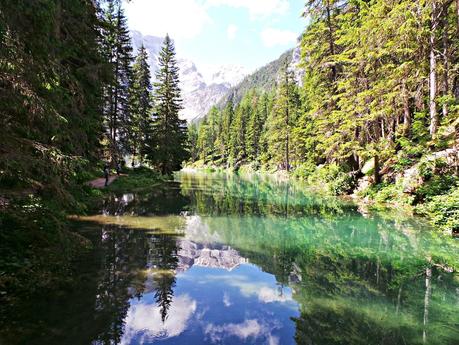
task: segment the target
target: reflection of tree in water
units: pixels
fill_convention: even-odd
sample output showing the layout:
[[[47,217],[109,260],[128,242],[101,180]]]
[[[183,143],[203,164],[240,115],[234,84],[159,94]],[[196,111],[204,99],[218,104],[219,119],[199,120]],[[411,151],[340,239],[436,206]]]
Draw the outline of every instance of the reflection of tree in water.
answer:
[[[143,292],[145,279],[142,273],[147,264],[148,245],[145,232],[122,229],[116,226],[104,226],[102,229],[102,237],[100,257],[101,262],[100,271],[95,308],[95,317],[97,321],[106,325],[96,337],[97,341],[103,344],[116,344],[120,342],[124,327],[124,322],[129,306],[129,299],[137,295],[139,299]]]
[[[151,214],[158,215],[166,215],[171,214],[178,215],[188,207],[189,200],[186,196],[182,195],[178,184],[173,182],[156,186],[152,190],[144,191],[141,193],[128,193],[116,195],[114,194],[107,196],[102,206],[102,213],[110,215],[147,215]]]
[[[159,235],[152,237],[149,261],[154,271],[153,277],[155,285],[155,300],[160,309],[161,317],[163,322],[165,321],[173,298],[173,289],[175,285],[175,270],[178,264],[178,258],[177,254],[179,249],[175,237],[164,235]]]
[[[191,208],[201,215],[210,215],[214,216],[227,215],[246,215],[269,216],[275,215],[284,216],[287,210],[290,216],[319,215],[335,215],[340,214],[344,211],[358,210],[354,205],[337,202],[336,198],[312,196],[303,189],[285,182],[275,182],[271,180],[266,180],[256,176],[246,179],[236,175],[222,177],[196,174],[190,175],[185,173],[180,175],[182,194],[191,199]],[[289,196],[287,201],[285,195]]]
[[[190,197],[193,209],[199,214],[213,216],[203,218],[210,230],[218,233],[218,237],[267,272],[274,274],[282,287],[287,284],[293,289],[293,296],[301,307],[301,316],[294,320],[297,328],[296,337],[297,344],[416,344],[420,343],[448,344],[459,338],[459,318],[454,308],[459,302],[456,290],[459,286],[453,275],[438,271],[435,278],[426,273],[426,267],[432,267],[433,263],[429,258],[434,257],[437,263],[457,263],[457,246],[427,232],[418,231],[420,227],[411,219],[382,214],[371,214],[365,218],[358,214],[355,208],[339,201],[306,194],[285,184],[265,183],[256,179],[247,181],[235,176],[217,179],[205,176],[188,178],[184,176],[181,192]],[[431,286],[432,282],[436,282],[436,289]]]

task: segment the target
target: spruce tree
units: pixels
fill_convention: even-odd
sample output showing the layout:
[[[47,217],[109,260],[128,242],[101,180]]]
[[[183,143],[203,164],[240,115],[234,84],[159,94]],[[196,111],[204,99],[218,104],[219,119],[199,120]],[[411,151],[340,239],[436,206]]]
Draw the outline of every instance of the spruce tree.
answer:
[[[268,149],[273,163],[288,171],[290,170],[291,162],[291,147],[292,125],[296,119],[297,115],[298,100],[294,75],[287,64],[283,71],[276,96],[275,103],[269,118],[268,135]]]
[[[262,120],[262,116],[261,109],[259,109],[258,104],[260,98],[258,94],[254,93],[251,98],[252,98],[252,107],[250,108],[247,132],[247,145],[246,143],[248,159],[253,162],[258,161],[260,152],[260,139],[262,132],[263,125]]]
[[[120,4],[116,6],[113,2],[109,2],[106,12],[105,47],[105,52],[110,63],[111,69],[112,80],[106,91],[106,109],[108,134],[111,156],[116,158],[122,154],[129,152],[129,139],[130,123],[129,100],[129,92],[132,75],[132,47],[126,18]]]
[[[170,37],[166,35],[159,57],[159,69],[156,75],[155,92],[154,100],[155,106],[155,112],[153,121],[151,141],[147,155],[147,159],[153,164],[159,167],[160,171],[164,174],[168,174],[180,168],[183,161],[187,158],[188,154],[186,146],[187,141],[186,122],[179,118],[179,112],[182,108],[182,102],[181,93],[179,85],[179,72],[175,55],[175,47]]]
[[[232,124],[234,116],[234,105],[231,97],[227,103],[223,111],[222,116],[222,123],[221,140],[220,148],[223,160],[227,162],[230,154],[231,129]]]
[[[142,163],[143,159],[143,154],[147,149],[147,144],[146,140],[150,129],[152,116],[152,87],[151,82],[150,67],[148,63],[148,54],[143,44],[139,49],[133,68],[133,77],[130,92],[130,130],[129,134],[130,138],[130,150],[133,158],[132,162],[134,166],[136,156]]]
[[[188,125],[188,143],[190,158],[192,162],[194,162],[198,159],[200,152],[199,148],[198,147],[198,139],[199,141],[198,133],[198,129],[196,124],[192,123]]]
[[[48,195],[56,200],[70,202],[72,198],[66,187],[75,174],[75,169],[87,162],[96,160],[102,125],[101,109],[103,104],[102,89],[107,79],[102,72],[107,63],[101,53],[99,33],[103,24],[98,14],[98,1],[18,1],[0,1],[0,126],[2,130],[0,137],[0,184],[5,181],[13,186],[17,184],[35,191],[37,186],[42,195]],[[63,206],[69,203],[55,203]]]
[[[247,120],[245,114],[245,106],[239,105],[236,109],[234,119],[231,125],[230,134],[230,139],[229,143],[230,147],[230,152],[229,161],[233,166],[238,167],[245,161],[246,157],[246,126]]]
[[[221,131],[221,127],[220,114],[218,108],[214,105],[210,110],[204,121],[201,123],[198,134],[198,146],[201,153],[200,158],[206,161],[213,161],[215,157],[218,153],[216,142],[218,136]]]

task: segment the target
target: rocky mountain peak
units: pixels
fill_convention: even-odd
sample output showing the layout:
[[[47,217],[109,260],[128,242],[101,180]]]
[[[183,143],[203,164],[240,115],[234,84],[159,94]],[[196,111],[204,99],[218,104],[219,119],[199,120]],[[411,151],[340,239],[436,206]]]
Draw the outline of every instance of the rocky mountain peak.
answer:
[[[207,113],[212,105],[216,104],[229,90],[232,87],[237,84],[247,75],[247,71],[243,67],[231,65],[223,66],[200,70],[193,61],[182,56],[178,56],[178,64],[180,72],[180,77],[184,109],[181,112],[180,116],[188,121],[204,117]],[[163,38],[149,35],[143,35],[137,31],[131,31],[134,51],[136,52],[143,43],[148,53],[149,57],[148,61],[150,65],[153,79],[158,68],[158,56],[163,42]]]

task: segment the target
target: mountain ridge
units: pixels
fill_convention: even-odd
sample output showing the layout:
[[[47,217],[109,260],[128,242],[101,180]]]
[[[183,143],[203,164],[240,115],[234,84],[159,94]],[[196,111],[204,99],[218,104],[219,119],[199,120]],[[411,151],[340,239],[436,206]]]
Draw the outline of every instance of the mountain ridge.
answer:
[[[205,116],[210,109],[212,105],[216,104],[228,91],[232,87],[238,83],[248,74],[243,66],[229,65],[219,66],[213,71],[205,75],[196,65],[193,61],[184,57],[178,56],[178,65],[181,84],[183,103],[183,108],[180,113],[180,117],[190,122]],[[150,66],[153,82],[155,78],[155,74],[158,69],[158,56],[162,46],[163,38],[149,35],[144,35],[138,31],[131,31],[133,47],[136,52],[143,43],[149,55],[148,61]]]

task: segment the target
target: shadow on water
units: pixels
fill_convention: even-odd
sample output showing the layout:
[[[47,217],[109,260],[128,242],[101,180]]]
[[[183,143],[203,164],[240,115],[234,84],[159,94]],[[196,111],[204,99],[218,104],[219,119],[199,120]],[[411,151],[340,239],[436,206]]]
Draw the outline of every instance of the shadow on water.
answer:
[[[161,342],[178,344],[459,344],[459,277],[447,271],[459,268],[458,242],[435,234],[421,221],[404,215],[390,214],[360,214],[353,204],[307,192],[293,183],[233,175],[205,174],[179,174],[175,182],[166,183],[150,193],[110,195],[98,214],[78,219],[74,227],[93,242],[95,249],[79,262],[74,286],[67,291],[20,301],[2,323],[0,344],[131,344]]]

